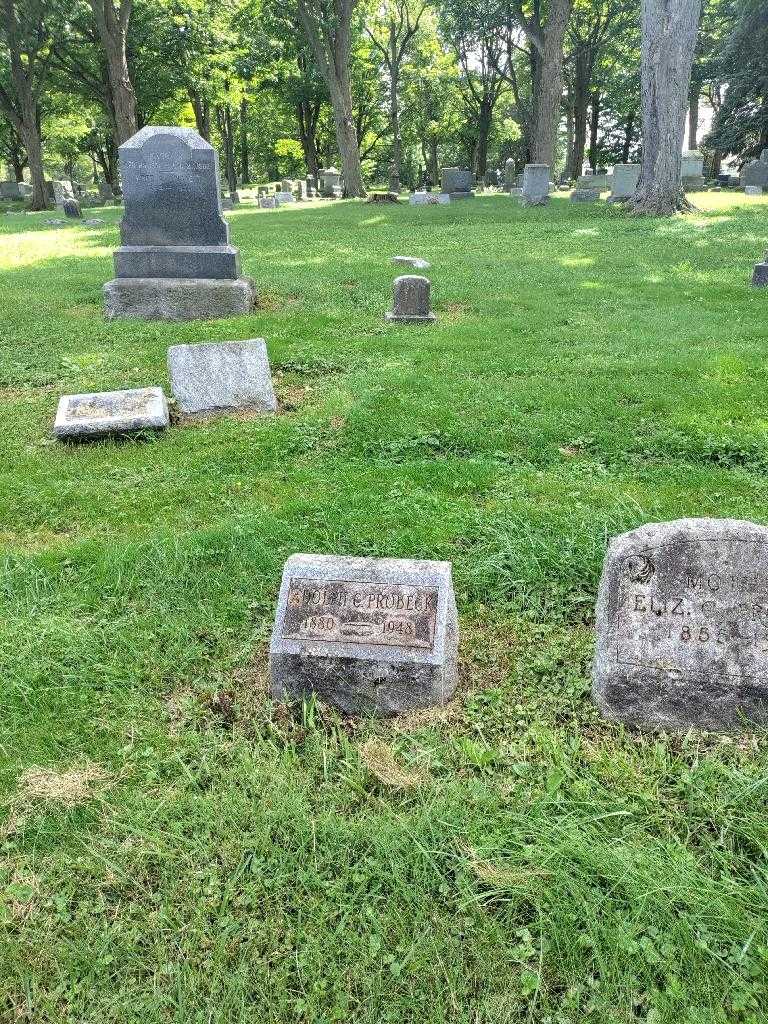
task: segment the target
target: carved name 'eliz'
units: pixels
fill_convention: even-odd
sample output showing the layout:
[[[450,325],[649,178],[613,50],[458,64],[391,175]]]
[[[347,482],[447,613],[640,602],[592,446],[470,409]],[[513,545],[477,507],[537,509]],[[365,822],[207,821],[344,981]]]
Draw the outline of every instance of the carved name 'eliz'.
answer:
[[[710,542],[705,539],[676,544],[674,560],[666,547],[648,548],[625,559],[619,588],[616,632],[617,662],[698,676],[768,676],[768,549],[758,541],[719,540]],[[733,570],[738,565],[750,566],[746,571]]]
[[[438,595],[438,589],[404,584],[292,578],[290,582],[282,634],[283,639],[308,640],[394,646],[432,650],[434,646]]]

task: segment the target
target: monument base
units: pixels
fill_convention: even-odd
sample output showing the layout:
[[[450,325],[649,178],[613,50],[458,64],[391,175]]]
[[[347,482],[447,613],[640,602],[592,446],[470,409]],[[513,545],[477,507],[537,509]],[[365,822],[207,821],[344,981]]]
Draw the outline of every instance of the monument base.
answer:
[[[520,195],[518,200],[520,204],[526,207],[535,206],[541,206],[546,205],[549,201],[549,195],[532,197],[528,197],[524,195]]]
[[[243,315],[252,311],[256,298],[256,290],[251,278],[241,278],[233,280],[209,279],[137,278],[118,278],[104,284],[103,289],[105,315],[107,319],[132,319],[182,321],[199,319],[211,320]]]

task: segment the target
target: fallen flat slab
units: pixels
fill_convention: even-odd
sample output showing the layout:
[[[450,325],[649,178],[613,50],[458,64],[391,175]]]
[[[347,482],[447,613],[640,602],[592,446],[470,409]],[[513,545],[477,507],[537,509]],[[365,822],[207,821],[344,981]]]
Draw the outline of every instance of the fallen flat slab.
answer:
[[[135,389],[96,393],[88,393],[62,396],[59,402],[53,430],[54,436],[60,439],[96,437],[163,429],[169,425],[169,413],[166,399],[161,387]]]

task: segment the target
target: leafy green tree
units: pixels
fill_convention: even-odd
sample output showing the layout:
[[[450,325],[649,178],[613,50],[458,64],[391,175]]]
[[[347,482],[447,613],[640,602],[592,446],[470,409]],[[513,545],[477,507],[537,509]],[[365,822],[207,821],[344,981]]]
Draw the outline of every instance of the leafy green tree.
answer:
[[[739,157],[743,161],[758,155],[762,149],[768,147],[768,7],[763,0],[737,0],[735,7],[736,23],[725,46],[720,71],[720,79],[728,82],[728,88],[721,106],[716,116],[712,131],[706,142],[721,152]]]

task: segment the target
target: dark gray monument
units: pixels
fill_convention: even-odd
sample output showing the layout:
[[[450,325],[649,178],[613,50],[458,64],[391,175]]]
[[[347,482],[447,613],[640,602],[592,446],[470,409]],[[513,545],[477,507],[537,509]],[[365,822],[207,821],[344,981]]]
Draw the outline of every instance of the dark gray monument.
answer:
[[[62,203],[62,210],[67,218],[74,219],[82,219],[82,212],[80,204],[76,199],[65,198]]]
[[[606,556],[597,605],[597,649],[594,670],[594,695],[602,711],[611,718],[649,729],[686,729],[692,727],[729,732],[768,722],[768,528],[745,521],[701,518],[649,524],[612,539]]]
[[[104,286],[105,311],[108,318],[188,320],[220,318],[248,313],[254,305],[255,294],[252,280],[240,276],[239,251],[229,243],[229,227],[223,217],[219,187],[218,154],[196,131],[187,128],[146,126],[119,148],[125,212],[121,224],[121,246],[115,253],[115,279]]]
[[[521,201],[525,206],[544,205],[549,201],[549,177],[550,169],[548,165],[540,164],[526,164],[524,169]]]
[[[393,309],[385,314],[388,322],[422,323],[431,323],[436,319],[430,308],[430,281],[425,277],[418,275],[403,275],[395,279],[393,287]]]
[[[385,716],[445,703],[456,689],[458,624],[451,569],[449,562],[362,558],[326,555],[297,554],[289,558],[285,565],[270,648],[271,693],[277,700],[301,700],[315,694],[345,714]]]

